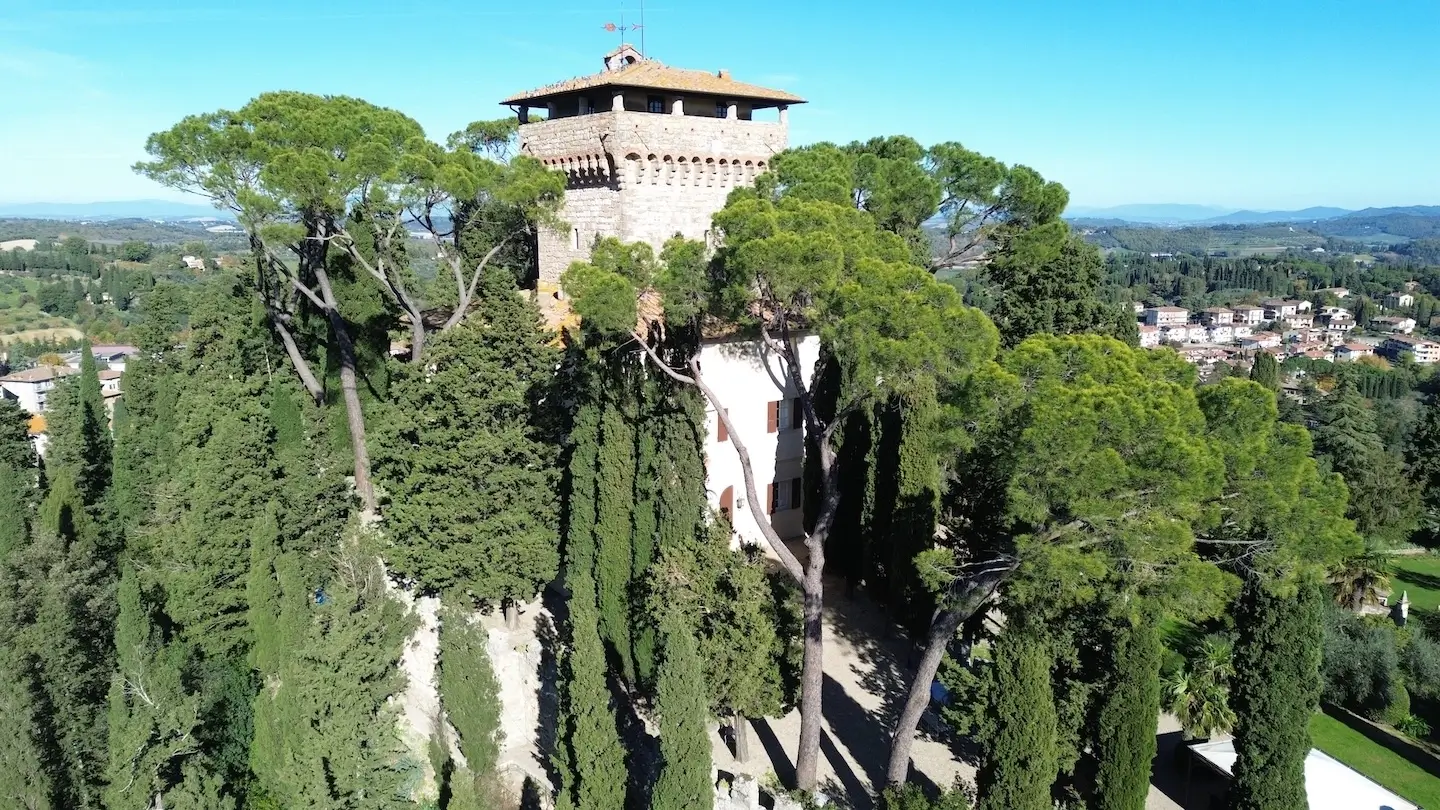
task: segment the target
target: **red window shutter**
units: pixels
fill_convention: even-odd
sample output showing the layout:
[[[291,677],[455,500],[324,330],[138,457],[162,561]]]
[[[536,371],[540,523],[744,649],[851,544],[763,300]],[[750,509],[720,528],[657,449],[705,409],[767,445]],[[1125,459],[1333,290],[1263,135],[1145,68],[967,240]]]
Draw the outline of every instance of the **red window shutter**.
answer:
[[[774,433],[778,431],[779,413],[779,401],[770,401],[767,405],[767,433]]]
[[[723,516],[728,520],[732,520],[733,505],[734,499],[734,488],[732,486],[725,488],[720,497],[720,510]]]
[[[722,443],[728,441],[728,431],[724,421],[717,412],[717,441]]]
[[[776,484],[772,483],[767,486],[767,513],[773,514],[775,511],[775,504]]]

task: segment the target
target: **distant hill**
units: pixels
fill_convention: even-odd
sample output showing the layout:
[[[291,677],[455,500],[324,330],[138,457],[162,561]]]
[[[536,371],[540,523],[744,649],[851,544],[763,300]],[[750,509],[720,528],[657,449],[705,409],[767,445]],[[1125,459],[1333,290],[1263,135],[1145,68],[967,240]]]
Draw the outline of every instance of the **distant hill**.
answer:
[[[1068,219],[1109,220],[1155,224],[1175,224],[1193,222],[1230,213],[1232,209],[1213,206],[1182,204],[1129,204],[1110,207],[1071,206],[1063,215]]]
[[[67,220],[103,220],[137,218],[143,219],[217,218],[227,220],[233,219],[227,212],[219,211],[211,205],[160,200],[129,200],[123,201],[84,203],[0,203],[0,217]]]
[[[1207,225],[1216,224],[1257,224],[1277,222],[1296,222],[1332,219],[1355,213],[1347,209],[1328,207],[1312,207],[1293,211],[1259,211],[1243,210],[1220,216],[1202,220],[1195,224]]]

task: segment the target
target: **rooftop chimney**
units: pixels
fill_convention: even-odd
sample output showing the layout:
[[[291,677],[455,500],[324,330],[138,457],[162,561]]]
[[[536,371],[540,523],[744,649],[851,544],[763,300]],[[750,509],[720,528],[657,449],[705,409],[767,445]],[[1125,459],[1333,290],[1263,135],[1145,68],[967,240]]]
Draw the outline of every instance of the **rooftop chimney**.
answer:
[[[718,78],[727,80],[730,79],[730,71],[727,69],[720,69],[717,73]]]

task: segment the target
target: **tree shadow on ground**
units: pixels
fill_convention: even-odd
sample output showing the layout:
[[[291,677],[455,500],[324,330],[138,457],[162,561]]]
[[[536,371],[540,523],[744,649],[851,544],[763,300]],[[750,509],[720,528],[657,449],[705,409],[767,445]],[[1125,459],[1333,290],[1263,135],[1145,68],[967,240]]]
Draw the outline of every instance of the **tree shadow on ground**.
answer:
[[[1434,591],[1440,591],[1440,576],[1432,574],[1408,570],[1396,571],[1391,590],[1404,590],[1406,586],[1415,586]]]
[[[879,706],[867,710],[855,703],[853,708],[869,720],[866,732],[875,734],[864,747],[882,749],[878,763],[862,763],[874,784],[883,784],[888,760],[888,748],[895,720],[903,709],[914,674],[914,667],[923,651],[922,645],[913,641],[900,624],[891,619],[885,609],[861,591],[848,593],[843,580],[827,577],[827,617],[836,639],[850,648],[857,660],[852,666],[861,691],[879,700]],[[965,740],[952,732],[929,711],[916,737],[945,744],[958,761],[969,762],[973,753]],[[840,741],[855,750],[847,735],[842,733]],[[828,707],[831,699],[828,690],[824,696]]]
[[[536,741],[536,757],[538,764],[548,776],[552,785],[559,784],[558,774],[555,769],[554,758],[558,752],[559,736],[559,670],[558,657],[560,642],[557,624],[569,618],[564,596],[552,588],[548,587],[542,590],[541,597],[545,610],[535,618],[535,633],[540,645],[538,711]]]
[[[791,785],[795,784],[796,774],[795,767],[767,719],[763,718],[756,718],[751,720],[751,725],[754,732],[765,752],[766,757],[771,764],[776,776],[782,784]]]

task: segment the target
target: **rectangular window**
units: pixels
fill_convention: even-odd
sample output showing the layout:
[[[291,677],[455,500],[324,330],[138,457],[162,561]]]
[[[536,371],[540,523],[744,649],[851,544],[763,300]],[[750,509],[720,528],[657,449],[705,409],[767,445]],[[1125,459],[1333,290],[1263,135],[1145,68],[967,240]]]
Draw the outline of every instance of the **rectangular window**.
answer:
[[[661,96],[652,95],[648,97],[648,111],[651,113],[664,113],[664,98]]]
[[[716,108],[715,117],[720,118],[727,118],[729,106],[727,102],[722,100],[716,102]]]
[[[782,481],[778,481],[770,484],[768,490],[768,510],[770,514],[800,508],[803,501],[803,486],[801,478],[793,478]]]
[[[803,409],[797,398],[791,398],[772,403],[775,407],[774,428],[768,432],[774,432],[778,430],[795,430],[803,427]]]

